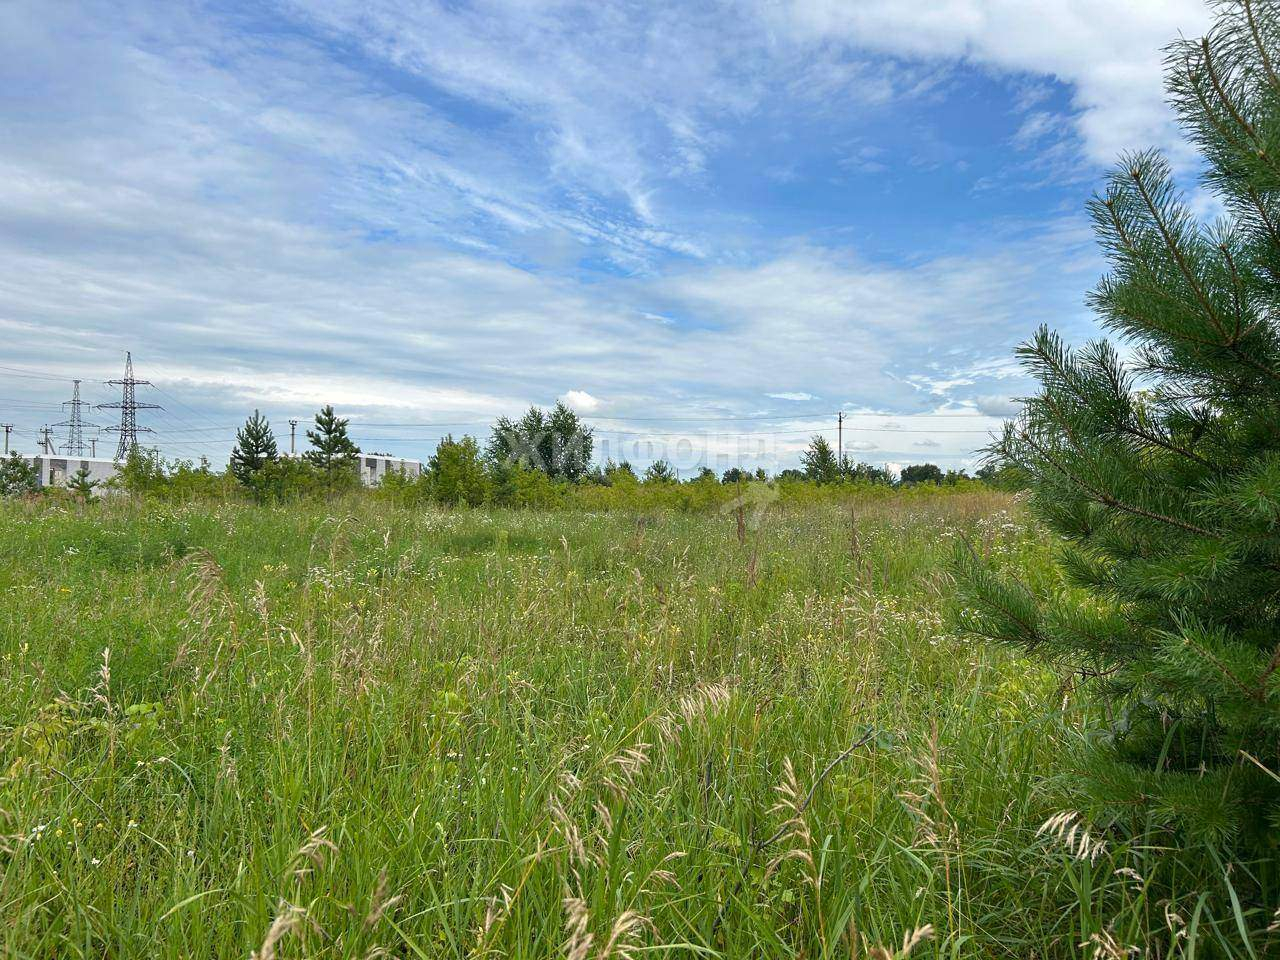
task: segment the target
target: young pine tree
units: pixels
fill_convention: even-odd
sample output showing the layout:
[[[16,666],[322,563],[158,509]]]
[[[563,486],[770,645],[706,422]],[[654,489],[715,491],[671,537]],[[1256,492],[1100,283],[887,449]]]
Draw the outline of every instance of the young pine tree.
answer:
[[[306,435],[313,448],[305,453],[307,460],[324,473],[327,483],[331,486],[339,478],[354,474],[355,460],[360,451],[347,434],[349,420],[337,417],[331,405],[326,405],[315,417],[316,428],[307,430]]]
[[[991,452],[1029,482],[1033,510],[1063,538],[1061,565],[1068,587],[1047,597],[991,572],[970,552],[959,560],[966,629],[1078,669],[1092,679],[1111,722],[1085,766],[1097,813],[1141,812],[1194,838],[1256,851],[1280,825],[1280,422],[1280,16],[1274,2],[1226,3],[1207,39],[1178,42],[1169,49],[1167,84],[1183,128],[1205,157],[1204,186],[1220,200],[1228,216],[1204,227],[1175,189],[1167,162],[1151,152],[1125,157],[1089,210],[1112,267],[1091,298],[1103,325],[1126,345],[1127,357],[1105,340],[1073,348],[1043,328],[1018,353],[1041,386]]]
[[[253,415],[237,433],[237,443],[231,455],[229,467],[232,473],[241,484],[250,485],[267,464],[276,461],[278,457],[277,445],[268,421],[256,409]]]
[[[674,468],[665,460],[659,459],[648,466],[643,473],[643,482],[649,484],[656,484],[675,483],[678,478]]]
[[[95,498],[94,489],[99,485],[98,481],[90,480],[90,470],[82,465],[69,479],[67,483],[68,490],[79,500],[83,503],[91,503]]]

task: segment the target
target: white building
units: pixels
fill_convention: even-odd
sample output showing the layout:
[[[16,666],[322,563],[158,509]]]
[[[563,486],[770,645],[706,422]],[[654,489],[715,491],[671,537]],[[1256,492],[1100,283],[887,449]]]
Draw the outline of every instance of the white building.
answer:
[[[65,457],[44,454],[25,458],[29,464],[35,467],[38,473],[38,484],[43,487],[65,487],[73,476],[83,467],[88,470],[88,477],[90,481],[103,485],[121,471],[121,464],[114,460],[101,458]]]
[[[422,472],[423,466],[420,461],[375,454],[361,454],[358,458],[360,477],[363,484],[370,487],[379,485],[388,473],[397,472],[409,479],[416,479]]]

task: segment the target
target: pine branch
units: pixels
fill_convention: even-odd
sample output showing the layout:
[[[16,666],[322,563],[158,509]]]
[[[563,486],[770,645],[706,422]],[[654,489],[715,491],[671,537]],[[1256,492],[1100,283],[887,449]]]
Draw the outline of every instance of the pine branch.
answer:
[[[1256,131],[1238,111],[1233,101],[1223,88],[1215,68],[1209,38],[1205,37],[1200,41],[1206,70],[1221,103],[1223,103],[1237,125],[1256,143],[1260,140]],[[1261,159],[1264,155],[1264,150],[1256,151]]]
[[[1280,374],[1243,353],[1235,342],[1228,340],[1220,319],[1207,298],[1201,286],[1192,273],[1179,247],[1170,234],[1165,224],[1144,184],[1137,168],[1132,167],[1130,173],[1167,247],[1214,328],[1223,339],[1222,343],[1214,345],[1225,348],[1242,363],[1275,380],[1280,380]]]
[[[1254,44],[1260,58],[1264,72],[1272,89],[1280,93],[1280,81],[1277,77],[1272,65],[1271,59],[1265,45],[1262,41],[1252,6],[1252,0],[1243,0],[1243,5]]]
[[[1277,644],[1272,656],[1265,668],[1258,678],[1257,689],[1254,694],[1254,698],[1261,703],[1265,698],[1266,686],[1267,682],[1271,676],[1280,666],[1280,644]]]
[[[1041,446],[1031,439],[1028,433],[1023,431],[1020,438],[1028,444],[1047,462],[1072,483],[1093,497],[1095,501],[1130,514],[1160,522],[1188,532],[1214,539],[1221,539],[1221,535],[1196,525],[1143,508],[1124,503],[1112,495],[1089,484],[1074,475],[1059,463]]]
[[[1184,72],[1200,106],[1202,115],[1208,119],[1220,137],[1229,142],[1232,148],[1241,154],[1249,151],[1249,146],[1238,141],[1231,130],[1219,121],[1216,112],[1208,100],[1198,80],[1198,73],[1192,65],[1191,55],[1189,51],[1184,58]]]
[[[1264,204],[1252,186],[1246,188],[1246,194],[1255,206],[1262,221],[1268,232],[1273,247],[1280,247],[1280,233],[1267,212]]]
[[[1142,178],[1140,171],[1136,165],[1130,167],[1129,173],[1161,236],[1167,249],[1174,258],[1176,264],[1211,323],[1221,336],[1225,336],[1220,320],[1197,279],[1192,272],[1183,255],[1181,249],[1172,236]]]

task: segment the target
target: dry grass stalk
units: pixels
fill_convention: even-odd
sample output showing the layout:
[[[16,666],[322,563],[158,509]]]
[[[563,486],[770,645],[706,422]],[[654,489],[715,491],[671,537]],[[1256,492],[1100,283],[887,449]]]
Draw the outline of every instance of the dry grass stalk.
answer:
[[[938,732],[935,725],[928,740],[928,750],[917,760],[922,772],[912,783],[913,789],[902,792],[900,796],[916,820],[917,828],[917,840],[926,846],[945,851],[950,850],[957,842],[957,832],[943,797],[940,756],[938,742]]]
[[[270,638],[271,632],[271,620],[269,603],[264,582],[259,579],[254,581],[254,589],[252,597],[252,603],[254,610],[258,617],[260,633],[265,638]]]
[[[664,856],[657,867],[650,872],[648,877],[648,881],[656,881],[678,889],[679,883],[673,871],[666,869],[665,865],[687,856],[684,851],[672,851]],[[653,892],[648,889],[641,892]]]
[[[592,806],[597,819],[597,828],[598,832],[607,836],[613,833],[614,826],[612,813],[606,805],[599,800],[595,800]]]
[[[486,906],[486,910],[482,925],[477,935],[477,954],[483,955],[491,933],[499,924],[504,922],[509,917],[513,903],[513,889],[505,884],[499,884],[499,895],[489,897]]]
[[[718,682],[700,682],[691,690],[680,697],[675,708],[654,718],[653,723],[663,746],[670,746],[686,730],[705,722],[709,715],[725,707],[731,700],[732,690],[726,683]]]
[[[620,960],[635,960],[636,955],[633,948],[639,946],[643,930],[652,926],[649,920],[633,910],[626,910],[615,919],[608,938],[598,953],[596,960],[607,960],[613,956]]]
[[[251,954],[251,960],[274,960],[277,946],[281,940],[299,926],[306,915],[306,911],[301,907],[280,899],[276,913],[259,949]]]
[[[905,934],[901,948],[895,951],[882,946],[876,946],[869,949],[868,956],[869,960],[902,960],[910,955],[914,948],[923,942],[932,938],[934,931],[931,924],[926,924]]]
[[[324,866],[326,853],[336,853],[338,849],[336,845],[325,837],[327,827],[322,826],[311,833],[306,841],[300,846],[291,859],[289,873],[295,881],[302,881],[316,869]]]
[[[585,902],[579,897],[566,895],[563,901],[565,916],[566,941],[564,949],[566,960],[586,960],[590,953],[594,940],[594,935],[589,931],[590,915]]]
[[[1093,864],[1106,850],[1105,842],[1092,836],[1086,826],[1082,821],[1078,812],[1065,811],[1055,815],[1043,823],[1037,830],[1036,836],[1052,836],[1077,860],[1086,860]]]
[[[681,697],[679,704],[679,715],[686,726],[703,719],[709,712],[722,708],[729,702],[732,690],[725,684],[720,682],[698,683],[693,691]]]
[[[380,872],[374,892],[371,898],[370,905],[363,922],[364,930],[372,929],[385,915],[389,914],[402,899],[402,895],[388,896],[389,888],[387,872],[384,867]]]
[[[200,548],[188,553],[184,561],[184,575],[187,585],[185,596],[187,615],[181,624],[186,632],[175,656],[176,663],[184,662],[196,644],[206,642],[217,633],[225,632],[234,635],[236,629],[235,606],[226,589],[223,569],[208,550]]]
[[[238,767],[236,760],[231,751],[231,731],[227,730],[222,741],[218,746],[219,760],[219,780],[228,787],[235,788],[238,783]]]
[[[617,797],[622,798],[626,796],[649,761],[650,744],[642,742],[629,747],[622,748],[607,761],[601,783]]]
[[[94,689],[93,694],[94,701],[102,706],[105,714],[109,717],[113,716],[114,711],[110,696],[111,671],[110,666],[110,647],[104,647],[99,672],[99,679]]]
[[[1111,931],[1102,931],[1090,935],[1089,939],[1081,944],[1081,950],[1092,947],[1091,957],[1095,960],[1124,960],[1131,956],[1142,952],[1140,948],[1136,946],[1124,944],[1116,940]]]
[[[582,834],[576,823],[568,813],[560,797],[553,795],[548,802],[548,810],[553,828],[560,837],[568,853],[571,864],[584,867],[593,862],[583,841]]]
[[[567,893],[563,900],[566,936],[564,950],[565,960],[611,960],[636,960],[643,931],[652,928],[652,923],[638,912],[630,909],[623,911],[612,923],[608,936],[600,946],[592,952],[596,942],[595,934],[590,930],[591,918],[587,905],[581,897]]]
[[[1172,935],[1173,944],[1187,936],[1186,928],[1187,924],[1185,919],[1177,910],[1172,901],[1163,901],[1163,910],[1166,926]]]

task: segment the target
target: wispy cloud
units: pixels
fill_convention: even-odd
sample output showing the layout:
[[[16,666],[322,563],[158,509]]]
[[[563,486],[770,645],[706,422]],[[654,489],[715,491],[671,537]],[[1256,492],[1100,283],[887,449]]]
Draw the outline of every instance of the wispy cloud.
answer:
[[[935,16],[919,5],[723,2],[631,6],[486,0],[471,4],[289,0],[277,5],[76,2],[59,6],[20,0],[0,8],[0,329],[14,331],[11,362],[101,381],[115,375],[124,349],[183,407],[160,415],[174,444],[226,454],[219,430],[256,405],[279,417],[335,401],[363,420],[438,421],[476,431],[496,415],[562,397],[582,412],[720,417],[812,401],[911,415],[951,404],[988,413],[1015,385],[1007,351],[1039,322],[1088,330],[1079,297],[1099,266],[1066,181],[1096,172],[1078,153],[1100,158],[1117,146],[1170,141],[1153,50],[1176,31],[1202,22],[1192,4],[1125,7],[1055,3],[1035,14],[1002,0],[956,0]],[[979,68],[1008,87],[999,103],[981,105],[1009,121],[993,133],[994,164],[947,128],[949,102]],[[994,212],[970,199],[973,181],[1008,174],[1008,144],[1051,196]],[[858,448],[908,456],[914,436],[849,428]],[[793,456],[817,422],[777,426],[769,456]],[[972,437],[939,436],[939,456],[964,457]],[[33,404],[63,399],[55,387],[33,382]]]
[[[1161,65],[1163,48],[1181,32],[1196,36],[1209,22],[1210,8],[1200,0],[1138,0],[1120,5],[1103,0],[945,0],[925,5],[882,0],[848,3],[837,0],[791,0],[785,3],[761,5],[777,30],[791,37],[809,41],[820,52],[835,42],[861,52],[880,50],[896,56],[948,62],[964,60],[1019,75],[1049,75],[1072,85],[1077,124],[1092,159],[1109,164],[1122,151],[1140,143],[1182,149],[1163,98]],[[1024,95],[1021,104],[1029,109],[1037,98]]]

